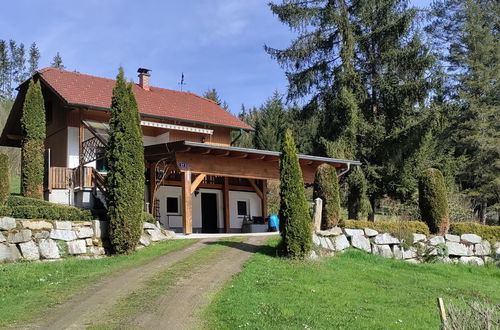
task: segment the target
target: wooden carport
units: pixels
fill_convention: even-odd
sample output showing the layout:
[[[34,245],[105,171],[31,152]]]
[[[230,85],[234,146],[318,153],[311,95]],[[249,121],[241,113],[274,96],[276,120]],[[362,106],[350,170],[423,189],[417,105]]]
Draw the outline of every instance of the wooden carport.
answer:
[[[244,178],[248,180],[261,199],[263,213],[267,206],[266,180],[279,180],[279,152],[234,147],[186,141],[178,141],[169,143],[145,146],[145,158],[151,174],[151,183],[156,175],[155,169],[157,162],[161,161],[170,164],[174,170],[179,172],[181,176],[182,196],[182,211],[184,233],[192,233],[192,194],[204,179],[208,176],[223,176],[224,180],[222,186],[223,196],[225,232],[229,232],[229,208],[228,197],[229,189],[228,178]],[[304,182],[308,184],[312,183],[318,166],[325,163],[335,167],[339,174],[345,173],[353,165],[361,165],[359,161],[345,160],[305,155],[298,155],[302,171]],[[154,185],[150,183],[150,203],[154,192]],[[263,184],[259,187],[254,180],[262,180]]]

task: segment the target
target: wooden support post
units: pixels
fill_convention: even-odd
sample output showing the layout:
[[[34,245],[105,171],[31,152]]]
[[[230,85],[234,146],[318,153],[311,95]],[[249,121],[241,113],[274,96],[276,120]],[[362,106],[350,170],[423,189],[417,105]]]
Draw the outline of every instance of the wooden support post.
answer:
[[[186,234],[192,234],[192,204],[191,181],[191,172],[188,170],[182,173],[182,196],[183,212],[182,216],[183,222],[183,232]]]
[[[262,217],[265,219],[268,215],[268,210],[267,191],[267,180],[262,180],[262,197],[261,201],[262,213]]]
[[[83,116],[83,110],[79,108],[79,165],[78,165],[80,169],[79,172],[80,173],[79,178],[79,184],[81,190],[83,187],[84,180],[83,161],[83,149],[84,135]]]
[[[156,165],[155,163],[149,163],[150,176],[149,181],[150,182],[149,187],[149,210],[150,214],[155,215],[154,212],[155,197],[156,175],[155,171]]]
[[[438,306],[441,322],[441,329],[444,330],[448,330],[449,328],[446,313],[443,300],[441,297],[438,297],[437,300]]]
[[[225,233],[230,233],[230,217],[229,196],[229,182],[228,177],[224,177],[223,186],[223,204],[224,222]]]
[[[248,180],[252,187],[262,201],[264,198],[262,192],[258,186],[257,185],[254,179],[248,179]]]
[[[207,174],[200,173],[195,179],[192,183],[191,186],[191,193],[195,193],[194,192],[198,187],[201,182],[205,179],[206,175]]]

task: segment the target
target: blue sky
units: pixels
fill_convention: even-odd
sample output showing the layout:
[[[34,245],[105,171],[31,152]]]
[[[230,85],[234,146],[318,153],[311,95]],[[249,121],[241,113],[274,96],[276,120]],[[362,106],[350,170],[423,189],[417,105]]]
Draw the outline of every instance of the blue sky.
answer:
[[[283,70],[263,50],[264,43],[276,48],[285,48],[294,35],[273,16],[267,5],[268,0],[154,0],[133,1],[129,0],[94,0],[78,1],[56,0],[16,0],[3,3],[0,15],[0,39],[12,39],[27,45],[36,42],[42,54],[40,67],[49,66],[54,55],[59,51],[67,69],[104,77],[114,78],[120,65],[124,67],[128,79],[137,81],[136,71],[139,66],[152,69],[152,85],[179,90],[180,75],[183,71],[187,85],[183,88],[200,95],[209,88],[216,88],[223,99],[227,101],[233,113],[239,112],[242,103],[249,107],[261,105],[276,89],[284,94],[287,85]],[[426,6],[430,0],[412,0],[413,5]]]

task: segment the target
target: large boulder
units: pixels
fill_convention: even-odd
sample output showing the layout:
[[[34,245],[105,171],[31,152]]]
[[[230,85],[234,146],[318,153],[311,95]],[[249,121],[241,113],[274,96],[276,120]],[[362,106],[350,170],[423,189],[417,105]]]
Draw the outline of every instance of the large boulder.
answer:
[[[379,234],[376,236],[375,237],[375,244],[381,245],[390,244],[398,244],[400,243],[399,239],[396,238],[391,235],[392,234],[386,233],[382,233],[384,234]]]
[[[79,240],[71,241],[67,243],[68,249],[68,253],[73,255],[80,254],[84,254],[87,252],[85,240],[81,239]]]
[[[31,240],[32,236],[32,231],[28,229],[23,229],[19,231],[14,233],[9,233],[7,240],[10,243],[18,243],[27,242]]]
[[[461,236],[461,240],[469,243],[476,244],[481,242],[482,238],[479,236],[475,234],[464,234],[462,235]]]
[[[370,228],[364,228],[364,232],[367,237],[373,237],[379,234],[378,231],[375,230]]]
[[[35,230],[48,229],[53,229],[53,224],[50,222],[42,220],[26,220],[22,221],[22,226],[27,229]]]
[[[3,234],[2,233],[1,231],[0,234],[0,243],[7,241],[6,240]]]
[[[460,242],[460,236],[451,234],[446,234],[445,237],[446,240],[449,241],[454,242],[458,242],[456,243]]]
[[[320,246],[321,242],[319,237],[318,236],[314,231],[312,234],[312,240],[314,245],[319,246]]]
[[[422,242],[420,241],[425,241],[426,239],[426,235],[423,234],[413,233],[413,243]]]
[[[38,247],[35,242],[31,240],[27,242],[21,243],[19,245],[23,258],[24,258],[28,260],[38,260],[40,259],[40,255]]]
[[[56,259],[60,258],[60,254],[57,245],[54,240],[50,239],[40,239],[39,242],[40,255],[44,258],[47,259]]]
[[[356,248],[363,250],[367,252],[371,252],[371,245],[369,239],[367,238],[363,235],[355,235],[351,237],[351,245]]]
[[[50,238],[53,239],[67,241],[72,241],[76,239],[77,238],[75,232],[71,230],[53,229],[50,233]]]
[[[472,256],[470,257],[463,256],[459,258],[460,263],[470,265],[475,265],[480,266],[484,265],[484,261],[481,258]]]
[[[0,230],[10,230],[16,228],[16,222],[14,218],[8,217],[0,217]]]
[[[140,244],[147,247],[148,246],[151,244],[151,240],[148,235],[142,234],[140,238],[139,243]]]
[[[21,258],[21,255],[19,251],[16,246],[17,245],[12,245],[0,244],[0,262],[5,261],[15,261]]]
[[[453,256],[472,256],[473,254],[473,246],[466,246],[465,244],[453,242],[447,242],[445,243],[448,249],[448,255]]]
[[[435,236],[429,239],[429,244],[433,246],[435,246],[439,244],[445,243],[445,240],[443,236]]]
[[[145,232],[150,235],[151,241],[154,242],[164,240],[169,238],[165,235],[155,226],[155,229],[145,229]]]
[[[72,222],[70,221],[55,221],[55,229],[66,230],[71,230],[72,228]]]
[[[350,245],[345,235],[340,235],[332,238],[334,247],[336,251],[341,251],[349,247]]]
[[[93,237],[94,233],[93,229],[91,227],[83,226],[84,227],[79,227],[75,229],[76,235],[79,238],[89,238]]]
[[[393,257],[393,253],[390,246],[386,244],[382,245],[378,245],[377,244],[373,245],[373,254],[383,256],[381,257],[391,258]]]
[[[152,223],[148,222],[144,222],[143,225],[143,229],[157,229],[156,225]]]
[[[339,227],[333,227],[333,228],[326,230],[320,230],[316,231],[316,234],[319,236],[327,237],[334,236],[338,236],[342,234],[342,229]]]
[[[476,244],[475,245],[475,255],[482,256],[486,256],[491,254],[491,246],[489,242],[485,240],[484,240],[480,242],[482,243]]]
[[[44,231],[37,232],[34,234],[34,238],[37,239],[48,239],[50,236],[50,232],[45,230],[42,230]]]
[[[93,229],[95,237],[100,238],[107,238],[109,235],[109,221],[92,220],[93,228]]]
[[[349,229],[347,228],[343,230],[345,231],[346,236],[351,237],[357,235],[364,235],[364,230],[360,229]]]

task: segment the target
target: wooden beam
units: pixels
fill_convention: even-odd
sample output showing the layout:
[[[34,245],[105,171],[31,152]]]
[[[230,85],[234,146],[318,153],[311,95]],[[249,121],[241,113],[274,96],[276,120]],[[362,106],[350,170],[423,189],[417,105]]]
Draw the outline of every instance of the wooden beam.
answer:
[[[192,234],[192,204],[191,181],[191,173],[188,169],[187,171],[183,172],[182,179],[182,198],[183,212],[182,216],[183,224],[183,232],[186,234]]]
[[[248,154],[249,153],[239,153],[231,155],[231,158],[247,158]]]
[[[267,217],[268,213],[268,209],[267,192],[267,180],[262,180],[262,192],[263,198],[261,199],[262,217],[265,219]]]
[[[225,151],[221,152],[214,152],[215,157],[216,156],[223,157],[229,156],[230,152],[228,151]]]
[[[254,179],[248,179],[248,180],[253,188],[254,190],[257,194],[262,201],[264,197],[263,196],[262,192],[258,186],[257,185]]]
[[[247,158],[247,159],[252,160],[262,160],[267,156],[263,155],[258,155],[260,154],[255,155],[249,154]]]
[[[83,183],[84,177],[83,179],[84,174],[83,167],[83,150],[84,134],[83,115],[83,111],[81,108],[79,111],[79,158],[80,176],[80,180],[79,185],[80,183],[80,189],[84,188],[83,187]]]
[[[229,182],[228,177],[224,177],[223,186],[223,204],[224,222],[225,233],[230,233],[230,217],[229,196]]]
[[[191,186],[191,193],[193,193],[198,187],[201,182],[205,179],[206,175],[207,174],[200,173],[192,183]]]

